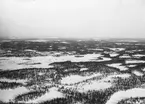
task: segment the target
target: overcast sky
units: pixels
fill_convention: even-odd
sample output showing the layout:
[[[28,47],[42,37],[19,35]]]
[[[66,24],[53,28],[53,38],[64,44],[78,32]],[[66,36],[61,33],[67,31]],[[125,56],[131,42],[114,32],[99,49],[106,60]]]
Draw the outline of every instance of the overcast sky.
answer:
[[[81,38],[104,37],[110,37],[116,38],[120,37],[125,38],[145,38],[145,0],[0,0],[0,37],[19,38],[34,38],[57,37],[72,37],[76,38],[77,37]]]

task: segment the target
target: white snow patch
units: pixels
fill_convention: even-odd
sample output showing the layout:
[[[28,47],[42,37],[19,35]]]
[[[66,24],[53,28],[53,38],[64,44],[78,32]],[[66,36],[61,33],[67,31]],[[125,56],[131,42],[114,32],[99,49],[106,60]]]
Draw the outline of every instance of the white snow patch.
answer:
[[[103,90],[111,87],[112,85],[112,84],[108,82],[96,81],[92,81],[92,82],[84,84],[85,85],[78,85],[78,91],[81,92],[85,92],[93,90]]]
[[[141,97],[145,97],[145,89],[139,88],[132,88],[134,89],[130,89],[125,91],[119,91],[113,94],[107,102],[106,104],[116,104],[122,100],[124,100],[132,97],[133,98]]]
[[[26,41],[35,42],[48,42],[50,40],[37,39],[39,40],[28,40]]]
[[[103,51],[103,49],[97,48],[93,49],[95,48],[89,48],[88,50],[100,51]]]
[[[37,74],[40,76],[44,75],[44,73],[40,72]]]
[[[122,66],[122,63],[114,63],[112,64],[107,64],[108,66],[120,69],[121,71],[125,70],[129,70],[128,69],[126,66]]]
[[[118,77],[125,79],[123,78],[128,78],[132,75],[128,74],[115,74],[117,75],[112,75],[113,78]]]
[[[122,56],[119,56],[119,58],[130,58],[132,57],[127,54],[123,54]]]
[[[136,70],[131,73],[133,73],[137,76],[143,76],[144,74]]]
[[[58,88],[54,87],[52,88],[50,88],[49,91],[42,96],[36,99],[32,100],[31,100],[25,103],[42,103],[40,102],[51,100],[57,98],[63,98],[66,96],[62,95],[64,94],[60,92],[59,93]]]
[[[97,81],[95,80],[93,80],[87,83],[81,84],[76,87],[78,87],[78,91],[81,92],[86,92],[92,90],[103,90],[109,88],[113,86],[113,84],[112,84],[115,79],[114,80],[115,77],[126,78],[130,77],[130,75],[128,74],[112,74],[114,75],[110,75],[102,79]]]
[[[145,55],[143,54],[136,54],[132,56],[136,57],[144,57]]]
[[[143,68],[142,71],[145,71],[145,68]]]
[[[130,43],[116,43],[114,44],[121,45],[130,45]]]
[[[112,74],[111,74],[108,76],[101,79],[96,80],[95,78],[95,80],[93,79],[88,80],[87,82],[83,82],[76,85],[65,85],[64,87],[67,89],[76,90],[80,92],[86,92],[94,90],[104,90],[113,86],[114,79],[115,80],[117,80],[116,77],[119,77],[124,79],[129,77],[132,75],[128,74],[120,74],[114,73]]]
[[[70,61],[75,62],[79,62],[83,61],[81,62],[92,61],[94,59],[98,59],[96,58],[103,56],[100,54],[86,54],[82,57],[75,57],[75,55],[62,55],[62,53],[59,53],[57,52],[52,54],[54,54],[54,56],[51,55],[47,56],[42,56],[32,57],[28,59],[30,60],[24,60],[28,57],[0,57],[0,68],[4,70],[12,70],[16,69],[31,68],[48,68],[53,67],[49,65],[50,63],[57,62]],[[105,58],[103,59],[105,60],[109,60],[111,59]],[[55,55],[60,55],[59,58]],[[41,63],[39,64],[32,64],[34,63]],[[1,60],[1,59],[5,59],[6,60]]]
[[[129,50],[125,52],[131,53],[138,52],[144,51],[142,50]]]
[[[13,101],[14,97],[20,94],[26,93],[30,91],[24,87],[17,87],[19,88],[5,90],[0,90],[0,96],[1,94],[0,99],[0,101],[6,102]]]
[[[88,68],[81,68],[80,71],[84,71],[89,69]]]
[[[145,63],[145,61],[141,60],[126,60],[126,64],[139,63]]]
[[[137,65],[126,65],[129,67],[135,67]]]
[[[68,42],[64,41],[62,42],[59,43],[70,44]]]
[[[115,57],[119,55],[118,53],[111,53],[110,55],[111,57]]]
[[[69,76],[62,78],[61,83],[64,84],[73,84],[84,81],[85,80],[95,77],[101,76],[103,74],[99,73],[96,73],[89,76],[86,76],[74,75]]]
[[[126,49],[124,48],[109,48],[110,50],[117,51],[122,51]]]
[[[21,79],[17,80],[15,79],[9,79],[4,78],[0,79],[0,81],[5,82],[14,82],[26,84],[27,80],[22,80],[24,79],[19,80]]]
[[[136,40],[119,40],[119,42],[139,42]]]

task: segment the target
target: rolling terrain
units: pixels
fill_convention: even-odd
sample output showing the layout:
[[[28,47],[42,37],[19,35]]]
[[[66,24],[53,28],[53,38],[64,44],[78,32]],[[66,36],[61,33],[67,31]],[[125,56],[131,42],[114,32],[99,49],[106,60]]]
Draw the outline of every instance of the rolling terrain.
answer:
[[[2,40],[0,43],[0,103],[7,104],[37,104],[35,103],[44,104],[144,104],[145,102],[145,42],[142,40],[129,40],[119,39],[97,40],[93,39],[89,40],[69,39],[56,39],[38,40],[33,39],[29,40]]]

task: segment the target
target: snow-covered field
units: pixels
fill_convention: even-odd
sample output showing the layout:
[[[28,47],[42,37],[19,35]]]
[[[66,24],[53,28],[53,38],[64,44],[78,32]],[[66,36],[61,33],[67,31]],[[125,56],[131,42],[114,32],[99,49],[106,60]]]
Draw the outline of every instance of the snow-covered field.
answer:
[[[29,90],[27,88],[23,87],[19,87],[14,89],[0,90],[1,97],[0,95],[0,101],[7,102],[11,102],[9,101],[13,102],[13,101],[16,95],[17,96],[19,94],[21,94],[29,92]]]
[[[122,63],[114,63],[112,64],[108,64],[108,66],[112,67],[117,68],[121,71],[128,70],[128,68],[127,67],[122,65]]]
[[[0,57],[1,62],[0,63],[0,69],[7,70],[23,69],[24,68],[49,68],[53,66],[49,65],[50,64],[56,62],[62,62],[67,61],[76,62],[80,62],[95,61],[99,62],[100,61],[107,61],[112,59],[104,57],[100,54],[86,54],[82,56],[84,57],[75,57],[75,55],[62,55],[58,57],[54,55],[58,54],[58,51],[57,53],[53,53],[53,55],[45,56],[29,57],[31,58],[25,57]],[[98,58],[98,57],[102,57],[103,58],[101,60],[99,59]]]
[[[143,60],[126,60],[126,64],[130,64],[139,63],[145,63],[145,61]]]
[[[117,104],[121,101],[127,99],[133,98],[137,98],[145,97],[144,81],[145,67],[144,62],[145,64],[144,53],[145,49],[143,47],[144,43],[134,43],[137,41],[125,41],[121,40],[120,42],[97,40],[93,41],[79,40],[73,41],[57,39],[55,41],[51,40],[42,40],[27,40],[26,42],[16,41],[7,41],[0,42],[0,103],[6,102],[4,103],[14,102],[14,104],[18,102],[23,103],[38,103],[42,104],[46,102],[51,104],[58,103],[71,104]],[[4,44],[3,42],[8,42]]]
[[[33,103],[39,103],[50,100],[57,98],[63,98],[66,96],[64,94],[58,91],[58,88],[54,87],[52,88],[50,88],[48,92],[47,92],[42,96],[36,99],[27,101],[26,103],[30,103],[28,104]]]
[[[25,79],[26,80],[22,79],[17,79],[19,80],[13,79],[9,79],[4,78],[0,79],[1,82],[15,82],[19,83],[26,84],[27,80]]]
[[[130,89],[125,91],[119,91],[113,94],[110,98],[106,103],[107,104],[117,104],[119,101],[130,98],[144,97],[145,97],[145,89],[141,88],[132,88],[134,89]]]
[[[99,73],[96,73],[89,76],[85,76],[75,75],[68,76],[64,78],[62,78],[61,83],[64,84],[73,84],[84,81],[88,79],[90,79],[94,77],[101,76],[103,74]]]

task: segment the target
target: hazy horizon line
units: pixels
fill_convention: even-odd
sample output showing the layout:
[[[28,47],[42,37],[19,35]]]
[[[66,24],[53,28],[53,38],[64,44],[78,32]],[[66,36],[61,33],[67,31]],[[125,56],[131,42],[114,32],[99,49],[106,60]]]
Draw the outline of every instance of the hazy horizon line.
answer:
[[[90,37],[87,38],[83,37],[85,38],[79,37],[49,37],[45,38],[0,38],[0,40],[42,40],[55,39],[71,39],[69,40],[74,39],[80,40],[79,39],[85,40],[98,39],[104,39],[108,40],[113,39],[122,40],[120,39],[129,40],[145,40],[145,38],[139,38],[131,37],[133,38],[125,37],[92,37],[88,38]]]

